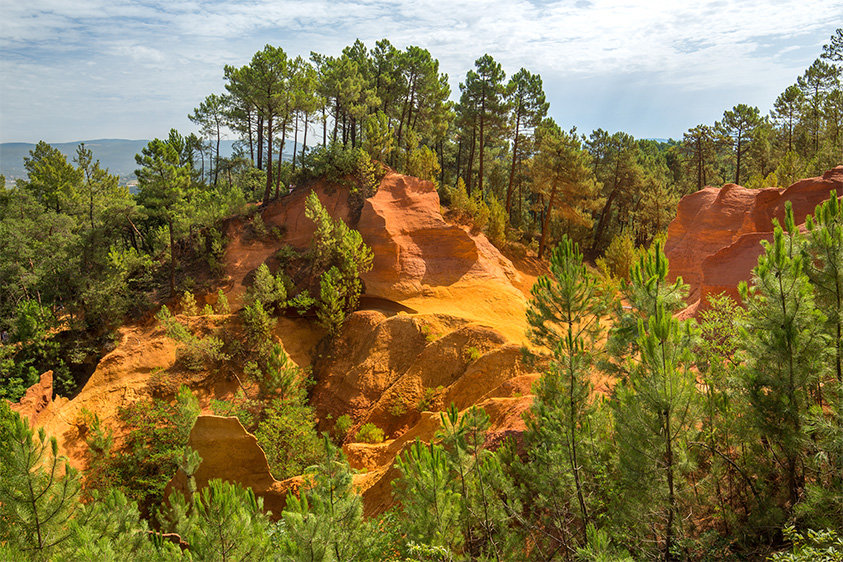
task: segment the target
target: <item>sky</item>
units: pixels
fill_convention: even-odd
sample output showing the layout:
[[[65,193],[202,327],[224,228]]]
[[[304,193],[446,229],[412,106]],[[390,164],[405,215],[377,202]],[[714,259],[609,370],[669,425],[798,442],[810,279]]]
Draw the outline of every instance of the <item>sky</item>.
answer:
[[[105,138],[148,139],[167,136],[170,127],[186,133],[198,130],[186,117],[211,93],[224,93],[223,65],[243,66],[266,44],[282,47],[291,56],[308,56],[311,51],[333,56],[359,38],[369,47],[384,37],[400,50],[412,44],[428,49],[449,77],[453,100],[459,97],[459,84],[481,55],[492,54],[510,77],[522,67],[543,77],[551,114],[561,126],[587,133],[596,128],[627,132],[638,138],[677,138],[697,124],[712,124],[739,102],[759,107],[766,115],[777,96],[819,56],[836,27],[843,27],[843,3],[839,0],[566,0],[562,1],[520,0],[453,1],[435,0],[0,0],[0,142],[67,142]]]

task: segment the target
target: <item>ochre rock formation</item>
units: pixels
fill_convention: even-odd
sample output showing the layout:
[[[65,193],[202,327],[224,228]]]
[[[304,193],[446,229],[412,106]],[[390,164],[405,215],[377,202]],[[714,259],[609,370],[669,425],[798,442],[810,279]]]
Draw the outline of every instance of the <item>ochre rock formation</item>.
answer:
[[[54,405],[53,396],[53,371],[47,371],[41,375],[39,381],[29,388],[19,402],[11,405],[11,410],[16,412],[23,418],[28,420],[30,427],[36,427],[43,426],[45,421],[50,419]],[[67,401],[57,396],[57,407],[62,403]]]
[[[803,224],[806,216],[813,213],[817,205],[828,199],[830,190],[837,190],[838,197],[843,197],[843,166],[839,166],[821,176],[799,181],[787,188],[748,189],[734,184],[726,184],[721,188],[709,187],[684,197],[680,201],[676,218],[669,225],[665,253],[669,261],[671,279],[681,278],[691,286],[685,315],[693,315],[706,308],[708,295],[725,292],[738,300],[737,283],[751,278],[751,272],[763,250],[760,240],[772,240],[774,218],[783,224],[786,202],[792,203],[796,224]]]
[[[224,417],[206,415],[198,417],[189,437],[188,445],[198,453],[202,460],[194,476],[198,490],[207,486],[209,481],[217,478],[251,488],[257,496],[263,498],[264,508],[270,511],[278,518],[285,505],[287,492],[298,490],[301,478],[293,478],[282,481],[278,481],[273,478],[264,452],[253,435],[248,433],[236,417]],[[180,469],[168,485],[167,496],[174,490],[187,494],[187,475]]]
[[[439,197],[433,183],[390,171],[383,179],[376,194],[365,201],[356,223],[348,203],[348,189],[317,183],[312,188],[332,217],[342,219],[360,232],[364,242],[373,250],[373,269],[362,276],[366,296],[400,303],[409,309],[421,312],[447,312],[473,321],[495,325],[511,340],[522,343],[526,327],[523,315],[526,300],[523,292],[516,288],[523,283],[522,274],[481,234],[473,234],[465,228],[447,223],[441,215]],[[261,263],[268,262],[284,243],[302,249],[307,247],[316,228],[304,214],[305,204],[311,189],[304,188],[295,190],[262,210],[262,218],[268,228],[277,228],[283,235],[281,241],[262,241],[243,236],[243,222],[230,223],[228,235],[231,241],[226,253],[226,270],[230,278],[227,293],[230,301],[235,302],[251,281],[249,276]]]
[[[280,318],[275,333],[294,362],[305,368],[321,355],[313,370],[318,383],[311,398],[322,430],[331,430],[337,417],[348,413],[354,422],[348,441],[368,421],[385,430],[387,440],[380,444],[347,443],[344,448],[353,467],[368,471],[355,475],[355,484],[363,491],[366,513],[379,513],[391,505],[395,457],[416,439],[432,440],[438,427],[439,413],[453,402],[462,411],[475,404],[483,406],[492,419],[486,442],[497,447],[508,436],[520,440],[525,427],[521,416],[532,404],[531,386],[537,375],[524,369],[519,345],[524,342],[526,293],[543,266],[533,263],[528,271],[518,269],[481,235],[448,223],[441,216],[438,195],[432,183],[389,172],[375,195],[364,202],[357,221],[348,204],[348,190],[319,184],[313,188],[332,216],[352,221],[374,253],[374,269],[364,277],[368,308],[351,315],[333,343],[317,345],[323,333],[309,321]],[[184,372],[175,365],[177,345],[155,321],[121,327],[115,349],[103,358],[85,387],[73,400],[51,400],[46,377],[20,408],[58,438],[60,449],[76,468],[84,469],[87,459],[85,409],[98,415],[105,427],[114,430],[118,448],[122,437],[119,409],[152,396],[171,400],[180,384],[185,383],[198,394],[203,413],[208,414],[210,399],[231,397],[237,390],[236,378],[222,374]],[[266,508],[280,515],[286,493],[302,485],[301,478],[275,482],[254,439],[234,420],[202,415],[190,439],[204,460],[196,476],[200,487],[213,477],[249,484],[264,499]],[[277,227],[283,234],[282,240],[255,240],[246,221],[237,218],[228,223],[225,264],[228,281],[224,289],[234,310],[258,265],[271,260],[282,244],[307,248],[315,226],[303,214],[309,189],[300,189],[269,205],[261,214],[267,228]],[[237,327],[237,316],[178,317],[201,336],[225,324]],[[185,487],[184,474],[173,480],[174,487]]]
[[[531,386],[538,376],[527,371],[522,364],[520,347],[511,343],[497,330],[454,317],[440,314],[386,316],[378,311],[361,311],[349,316],[328,356],[316,364],[313,375],[317,381],[312,398],[321,430],[330,431],[339,416],[350,415],[354,424],[347,436],[344,448],[352,467],[367,470],[356,481],[363,492],[365,509],[368,514],[378,513],[392,505],[391,481],[396,475],[393,465],[397,456],[418,437],[423,441],[430,441],[439,427],[439,413],[453,403],[461,412],[476,404],[483,407],[490,416],[491,424],[486,441],[496,446],[509,436],[520,442],[525,427],[522,416],[532,403]],[[379,444],[353,443],[353,437],[362,425],[370,422],[384,431],[387,441]]]

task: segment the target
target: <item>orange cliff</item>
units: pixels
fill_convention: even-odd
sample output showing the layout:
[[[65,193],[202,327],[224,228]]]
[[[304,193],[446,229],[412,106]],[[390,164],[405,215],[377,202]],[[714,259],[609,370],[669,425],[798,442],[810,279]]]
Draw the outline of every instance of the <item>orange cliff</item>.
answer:
[[[532,404],[531,383],[538,377],[520,364],[520,345],[525,341],[527,292],[539,271],[521,272],[482,235],[443,220],[438,195],[432,183],[390,172],[385,176],[376,194],[365,202],[356,222],[349,207],[347,189],[318,183],[314,189],[328,212],[357,228],[374,253],[374,268],[363,278],[370,308],[351,315],[332,345],[317,346],[322,332],[306,320],[280,318],[275,333],[295,363],[303,367],[314,365],[316,385],[312,400],[322,430],[331,430],[333,421],[345,413],[354,420],[351,436],[363,424],[371,421],[386,431],[384,444],[347,443],[344,448],[353,467],[368,470],[354,478],[363,493],[367,514],[380,512],[392,503],[390,480],[395,476],[394,459],[416,437],[430,441],[438,427],[439,411],[454,401],[462,411],[474,404],[484,406],[492,418],[489,441],[496,444],[509,435],[518,438],[525,428],[521,415]],[[211,398],[224,398],[235,392],[235,383],[217,374],[180,372],[175,365],[175,344],[154,321],[121,327],[116,348],[103,358],[86,385],[74,399],[50,399],[53,390],[47,376],[18,409],[58,438],[60,449],[75,467],[84,469],[87,457],[85,410],[98,414],[104,426],[114,429],[120,439],[119,409],[152,396],[171,399],[178,384],[185,383],[198,393],[205,415]],[[315,226],[303,213],[309,189],[297,189],[261,212],[266,226],[285,233],[280,241],[257,240],[246,235],[250,226],[241,219],[229,221],[225,266],[228,280],[224,288],[233,309],[237,309],[257,267],[267,261],[272,267],[275,253],[285,244],[307,248]],[[198,474],[202,483],[215,476],[254,486],[272,510],[279,513],[287,490],[296,488],[296,481],[275,482],[265,469],[249,470],[236,460],[241,457],[258,458],[252,438],[232,422],[203,417],[191,440],[209,458]],[[228,316],[178,317],[200,333],[209,333],[232,318]]]
[[[531,285],[531,276],[522,273],[481,234],[473,234],[465,228],[447,223],[442,216],[438,194],[433,183],[390,171],[383,179],[376,194],[365,201],[358,220],[353,222],[346,189],[319,183],[312,188],[332,217],[342,219],[360,232],[364,242],[373,250],[373,269],[362,276],[365,297],[393,301],[417,312],[451,314],[494,326],[518,344],[524,341],[526,296],[517,287],[524,285],[525,278]],[[277,227],[284,234],[280,243],[249,240],[242,236],[242,224],[233,223],[228,236],[232,240],[226,254],[226,270],[230,276],[229,300],[236,299],[244,293],[252,272],[262,263],[269,260],[283,244],[306,249],[315,230],[314,223],[305,217],[304,208],[310,189],[299,189],[270,204],[261,214],[267,228]]]
[[[797,225],[804,224],[806,216],[814,213],[816,206],[828,199],[830,190],[837,190],[838,198],[843,198],[843,166],[839,166],[819,177],[804,179],[786,188],[749,189],[733,184],[726,184],[722,188],[708,187],[682,198],[679,204],[676,218],[669,225],[665,253],[669,261],[671,281],[680,277],[691,286],[684,316],[693,316],[707,308],[709,295],[725,293],[739,301],[737,286],[740,281],[751,279],[751,272],[763,250],[760,240],[772,240],[774,219],[783,225],[786,201],[791,203]]]

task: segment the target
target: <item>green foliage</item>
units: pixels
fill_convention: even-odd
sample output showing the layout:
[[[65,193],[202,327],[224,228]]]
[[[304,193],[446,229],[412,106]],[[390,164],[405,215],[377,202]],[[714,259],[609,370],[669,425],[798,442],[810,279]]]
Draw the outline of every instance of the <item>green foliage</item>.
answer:
[[[435,400],[437,392],[441,390],[441,386],[439,389],[431,388],[425,388],[423,395],[419,400],[416,407],[417,411],[426,411],[431,410],[434,405]]]
[[[220,288],[217,295],[217,301],[214,307],[215,314],[226,315],[230,314],[230,308],[227,297]]]
[[[598,443],[589,434],[604,431],[604,419],[600,415],[601,403],[592,397],[591,373],[597,342],[603,334],[600,322],[607,306],[600,287],[585,266],[578,245],[565,236],[550,255],[550,274],[539,278],[533,287],[527,313],[530,340],[550,356],[550,364],[534,387],[535,399],[528,420],[527,441],[533,445],[529,464],[523,468],[530,489],[534,491],[535,507],[540,521],[565,543],[576,543],[575,528],[583,534],[580,544],[588,544],[587,529],[605,497],[601,493],[599,474],[606,462]],[[575,518],[572,524],[560,527],[557,522],[566,518]]]
[[[185,290],[181,300],[181,304],[182,314],[186,316],[197,316],[199,312],[198,305],[192,292]]]
[[[396,463],[402,476],[393,483],[394,490],[403,507],[404,523],[408,539],[438,547],[453,548],[459,546],[461,537],[459,526],[461,508],[460,503],[460,495],[455,489],[449,465],[443,447],[439,445],[426,445],[417,439]]]
[[[143,513],[148,513],[161,505],[165,486],[173,476],[184,453],[188,437],[199,411],[197,400],[187,388],[182,386],[173,405],[158,399],[138,402],[118,410],[118,416],[127,433],[119,450],[112,449],[106,457],[102,451],[92,451],[93,458],[97,458],[98,470],[94,472],[99,477],[86,485],[89,489],[95,486],[102,490],[115,488],[140,505]]]
[[[4,521],[0,528],[0,543],[6,544],[8,548],[31,560],[50,560],[70,535],[68,523],[78,509],[77,496],[80,490],[78,476],[64,458],[58,456],[56,438],[47,438],[43,427],[34,435],[27,422],[16,415],[3,414],[0,438],[4,446],[0,453],[0,472],[0,520]]]
[[[386,114],[380,111],[368,117],[364,126],[364,140],[363,147],[367,154],[374,160],[381,162],[386,162],[389,158],[393,150],[394,144],[394,140],[392,132],[389,127],[389,120]]]
[[[489,220],[490,212],[489,208],[483,200],[479,191],[475,191],[472,196],[468,196],[464,182],[460,178],[455,188],[449,190],[449,194],[451,202],[450,208],[469,217],[472,222],[475,231],[482,231],[487,225]]]
[[[480,350],[474,346],[469,346],[466,350],[466,360],[469,362],[473,362],[480,358],[481,354]]]
[[[256,213],[252,218],[251,222],[251,226],[254,237],[258,239],[263,239],[267,238],[269,233],[264,222],[260,213]]]
[[[248,288],[244,299],[248,306],[259,302],[266,311],[270,313],[276,310],[281,310],[286,306],[287,300],[287,289],[283,273],[274,276],[269,270],[267,265],[264,263],[257,268],[253,284]]]
[[[506,230],[508,222],[508,217],[505,209],[496,198],[492,197],[489,203],[489,218],[488,227],[486,233],[490,241],[497,246],[501,247],[506,240]]]
[[[410,150],[407,165],[405,172],[409,175],[438,184],[438,175],[441,169],[439,161],[436,152],[426,145],[419,147],[415,147]]]
[[[325,328],[329,333],[334,334],[338,330],[344,319],[346,314],[344,307],[342,288],[343,281],[340,271],[336,267],[332,267],[327,272],[323,273],[320,279],[320,298],[317,302],[316,307],[316,313],[319,324]]]
[[[790,552],[778,552],[768,559],[774,562],[843,562],[843,537],[838,536],[836,532],[829,530],[808,530],[804,534],[799,532],[793,527],[789,526],[784,529],[785,538],[793,544]]]
[[[843,206],[837,196],[837,190],[831,190],[827,201],[817,206],[813,216],[805,217],[808,234],[806,249],[811,259],[805,259],[806,271],[816,292],[817,303],[827,314],[826,332],[834,346],[834,368],[837,380],[843,383]]]
[[[402,394],[399,392],[393,396],[389,410],[390,414],[396,417],[399,417],[403,415],[407,412],[407,405],[405,399]]]
[[[273,476],[280,480],[303,473],[306,468],[316,463],[322,453],[323,441],[315,430],[315,420],[313,410],[302,399],[275,399],[264,409],[263,418],[259,424],[255,434],[259,444],[266,454]]]
[[[252,350],[262,354],[267,349],[271,342],[272,333],[277,321],[271,317],[268,311],[266,311],[260,301],[256,301],[254,304],[245,307],[242,312],[243,323],[246,334],[247,343]]]
[[[289,494],[280,525],[284,532],[279,543],[279,552],[283,560],[308,561],[358,560],[371,562],[394,559],[396,543],[398,539],[397,532],[390,517],[364,519],[362,515],[363,509],[361,496],[353,489],[352,474],[340,448],[334,447],[325,436],[324,452],[319,463],[308,470],[306,483],[299,497]]]
[[[357,442],[375,444],[383,442],[384,438],[384,431],[372,423],[365,423],[358,431],[353,438]]]
[[[334,426],[332,430],[332,434],[336,442],[340,444],[344,441],[353,424],[352,418],[347,414],[343,414],[336,419]]]
[[[344,147],[342,143],[330,142],[327,147],[319,146],[305,154],[301,162],[301,167],[297,181],[299,183],[305,182],[311,179],[323,178],[330,183],[342,185],[349,183],[347,178],[356,173],[359,156],[359,150],[351,147]]]
[[[358,195],[360,200],[364,200],[374,195],[377,191],[382,175],[382,168],[370,159],[369,154],[362,150],[359,154],[357,165],[357,179],[355,187],[351,191],[352,195]]]
[[[753,287],[743,283],[738,287],[749,312],[742,330],[743,349],[748,353],[745,368],[740,371],[740,384],[746,394],[749,409],[747,419],[751,428],[767,446],[756,451],[757,470],[770,476],[779,473],[784,481],[779,490],[788,496],[776,498],[778,502],[788,501],[795,505],[805,486],[808,437],[807,415],[815,404],[820,407],[820,398],[815,390],[832,365],[829,358],[832,351],[822,331],[827,317],[815,306],[814,291],[805,270],[805,256],[801,253],[802,236],[795,227],[791,205],[786,203],[785,229],[776,224],[772,242],[764,242],[765,250],[753,271]]]
[[[222,364],[230,359],[229,355],[223,351],[224,343],[220,338],[212,335],[201,337],[194,335],[185,324],[180,323],[170,312],[164,304],[155,317],[165,329],[168,337],[180,343],[176,350],[176,362],[187,370],[196,371],[219,368]],[[194,300],[193,308],[196,309]]]
[[[317,303],[317,315],[321,324],[334,333],[344,319],[346,313],[356,308],[362,287],[359,277],[371,269],[373,256],[372,252],[363,242],[360,233],[348,227],[342,220],[332,219],[320,202],[316,193],[312,192],[308,197],[305,213],[316,225],[316,231],[311,242],[310,252],[313,275],[320,278],[320,297]]]
[[[270,521],[263,511],[262,499],[256,497],[251,489],[244,489],[238,484],[214,479],[193,498],[192,507],[188,516],[179,522],[176,528],[182,537],[190,546],[191,559],[202,560],[264,560],[270,551]]]
[[[632,266],[640,257],[640,251],[636,249],[633,238],[628,232],[623,232],[613,237],[602,258],[598,258],[597,265],[603,272],[609,276],[629,281],[630,277],[630,270]]]
[[[677,321],[658,301],[655,313],[647,321],[639,320],[638,346],[641,360],[635,364],[629,376],[616,390],[617,398],[612,404],[615,418],[624,494],[619,510],[627,513],[630,539],[641,542],[655,530],[659,545],[667,558],[684,535],[683,523],[687,515],[680,509],[689,490],[682,475],[692,469],[688,457],[688,445],[694,434],[699,402],[694,374],[690,369],[692,363],[691,350],[694,336],[690,323]],[[646,510],[650,515],[646,521],[641,520],[640,513]]]

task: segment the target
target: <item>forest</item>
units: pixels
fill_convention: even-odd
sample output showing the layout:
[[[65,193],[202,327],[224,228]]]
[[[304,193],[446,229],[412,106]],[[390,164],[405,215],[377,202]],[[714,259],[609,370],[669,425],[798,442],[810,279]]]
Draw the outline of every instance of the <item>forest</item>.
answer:
[[[843,30],[838,29],[815,62],[778,96],[769,115],[742,103],[724,111],[721,121],[691,127],[678,141],[661,142],[598,129],[586,135],[550,120],[541,77],[522,68],[509,77],[488,53],[464,76],[456,104],[438,61],[422,47],[395,48],[385,38],[370,48],[358,41],[335,56],[288,57],[282,48],[268,45],[242,67],[224,66],[225,92],[207,95],[189,116],[200,132],[154,139],[136,156],[139,190],[133,195],[81,145],[72,161],[42,141],[23,162],[29,177],[13,186],[0,182],[0,435],[0,558],[11,560],[583,560],[843,560],[843,211],[835,191],[799,229],[789,208],[740,293],[742,303],[716,296],[698,320],[678,320],[688,286],[669,279],[663,240],[680,198],[706,186],[785,187],[843,164]],[[395,507],[378,517],[365,517],[342,443],[384,441],[383,431],[372,425],[352,434],[350,420],[337,419],[330,433],[317,432],[308,370],[296,367],[270,334],[278,318],[291,314],[317,324],[330,343],[364,291],[359,276],[372,268],[373,255],[356,230],[330,216],[314,194],[305,212],[317,229],[308,249],[282,248],[276,271],[260,266],[240,311],[233,315],[221,290],[214,305],[197,306],[195,295],[215,293],[223,273],[227,226],[241,220],[256,239],[283,239],[284,233],[266,227],[260,213],[271,202],[321,180],[343,187],[357,213],[389,169],[433,182],[449,219],[471,226],[503,251],[543,259],[547,269],[533,287],[526,313],[530,329],[522,360],[540,373],[522,441],[486,447],[489,416],[482,408],[445,408],[432,443],[418,441],[396,460]],[[214,412],[236,415],[261,443],[276,479],[305,474],[301,494],[290,494],[284,512],[268,517],[254,492],[223,481],[164,500],[164,488],[178,469],[190,479],[201,460],[186,444],[200,407],[189,387],[121,410],[123,437],[118,439],[89,411],[87,424],[88,468],[79,473],[57,454],[56,441],[8,409],[46,370],[53,370],[56,395],[73,398],[115,342],[120,325],[153,319],[179,344],[178,362],[185,371],[237,372],[254,390],[214,404]],[[214,334],[195,332],[183,318],[229,314],[237,319]],[[238,151],[225,158],[218,149],[224,134],[236,134]],[[594,387],[595,372],[615,382],[608,391]],[[280,157],[290,139],[298,149],[288,161]]]

